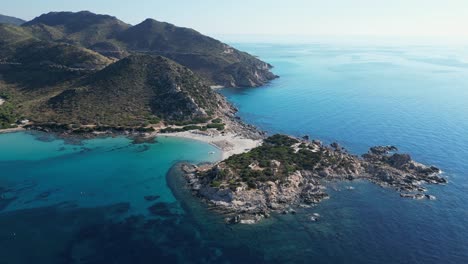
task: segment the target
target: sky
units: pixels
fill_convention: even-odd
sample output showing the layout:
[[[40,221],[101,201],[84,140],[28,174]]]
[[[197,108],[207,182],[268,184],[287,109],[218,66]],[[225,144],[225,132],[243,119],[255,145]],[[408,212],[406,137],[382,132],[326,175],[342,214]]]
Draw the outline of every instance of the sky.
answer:
[[[468,38],[468,0],[137,0],[32,0],[0,0],[0,14],[9,15],[29,20],[43,13],[51,11],[74,11],[87,10],[97,13],[113,15],[130,24],[136,24],[148,18],[169,22],[181,26],[190,27],[208,35],[245,36],[342,36],[401,37]]]

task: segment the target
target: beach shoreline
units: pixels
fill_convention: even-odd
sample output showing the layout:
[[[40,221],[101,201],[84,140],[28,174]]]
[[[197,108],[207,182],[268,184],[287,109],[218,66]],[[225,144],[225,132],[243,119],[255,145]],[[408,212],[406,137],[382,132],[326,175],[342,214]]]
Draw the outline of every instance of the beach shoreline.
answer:
[[[0,134],[12,133],[17,132],[26,131],[26,129],[22,127],[18,127],[14,128],[10,128],[4,129],[0,129]]]
[[[185,132],[165,133],[151,133],[148,137],[172,137],[189,139],[199,141],[210,144],[215,147],[221,151],[221,160],[224,160],[232,156],[232,155],[244,153],[252,149],[261,145],[263,141],[259,139],[257,140],[237,135],[231,132],[223,133],[216,133],[219,131],[209,131],[206,133],[202,133],[198,131],[183,131]]]
[[[145,134],[144,138],[171,137],[194,140],[209,144],[215,147],[221,151],[221,157],[220,161],[224,160],[232,156],[232,155],[244,153],[262,144],[263,140],[259,139],[252,139],[245,136],[239,135],[233,132],[226,132],[222,133],[216,130],[200,131],[193,130],[181,132],[167,133],[154,132]],[[1,129],[0,134],[4,134],[26,131],[29,129],[22,127],[17,127],[18,128]],[[92,132],[96,136],[108,134],[105,132],[99,133],[97,132]],[[124,136],[132,137],[132,135],[126,134],[121,134]]]

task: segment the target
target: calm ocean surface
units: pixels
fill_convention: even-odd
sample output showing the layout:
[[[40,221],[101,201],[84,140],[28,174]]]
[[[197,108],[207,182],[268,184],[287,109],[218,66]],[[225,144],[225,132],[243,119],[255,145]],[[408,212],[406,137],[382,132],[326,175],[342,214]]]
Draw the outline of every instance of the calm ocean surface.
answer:
[[[442,168],[450,183],[445,186],[430,186],[429,193],[437,197],[436,201],[402,199],[396,192],[365,182],[329,183],[331,199],[314,208],[301,211],[296,215],[277,215],[255,226],[228,226],[223,223],[223,216],[210,212],[184,189],[179,175],[169,169],[179,161],[203,162],[219,160],[219,152],[209,145],[188,140],[160,137],[156,142],[136,145],[126,138],[93,139],[73,144],[42,134],[17,133],[0,135],[0,263],[263,263],[468,263],[468,48],[443,48],[424,46],[376,46],[236,44],[237,48],[253,53],[275,66],[274,72],[282,77],[264,87],[249,89],[226,89],[222,91],[240,110],[239,115],[243,120],[271,133],[285,133],[298,136],[309,135],[329,143],[336,141],[354,153],[362,154],[372,145],[395,145],[421,162]],[[321,222],[307,221],[311,213],[321,213]],[[346,186],[354,186],[355,190],[347,190]]]

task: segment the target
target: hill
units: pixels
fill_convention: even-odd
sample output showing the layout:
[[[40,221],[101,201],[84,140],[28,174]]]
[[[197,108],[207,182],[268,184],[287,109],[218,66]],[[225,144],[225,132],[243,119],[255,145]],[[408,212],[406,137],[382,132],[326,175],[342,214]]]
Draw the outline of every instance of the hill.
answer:
[[[26,21],[23,20],[15,17],[8,16],[2,15],[0,13],[0,23],[16,25],[20,25],[26,22]]]
[[[190,70],[164,57],[148,55],[132,55],[82,79],[70,88],[51,98],[38,108],[40,115],[34,118],[39,121],[81,124],[102,124],[116,126],[134,126],[147,125],[152,122],[157,124],[160,119],[168,121],[193,121],[206,120],[219,110],[218,100],[222,99],[208,87]]]
[[[41,40],[35,37],[29,29],[5,24],[0,24],[0,34],[2,37],[0,40],[0,79],[9,84],[14,84],[21,88],[41,87],[54,84],[75,77],[81,71],[91,71],[101,69],[113,62],[112,60],[100,54],[85,48],[64,43],[59,43]]]

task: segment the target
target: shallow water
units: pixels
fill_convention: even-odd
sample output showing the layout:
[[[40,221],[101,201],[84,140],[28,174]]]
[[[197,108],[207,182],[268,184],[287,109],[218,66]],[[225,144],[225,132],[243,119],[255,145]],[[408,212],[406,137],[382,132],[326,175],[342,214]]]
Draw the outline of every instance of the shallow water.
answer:
[[[225,89],[221,91],[239,108],[242,119],[272,133],[280,132],[301,136],[307,134],[328,142],[337,141],[355,153],[363,153],[372,145],[392,144],[413,155],[416,160],[442,168],[450,182],[445,186],[430,186],[429,193],[438,197],[436,201],[418,201],[403,199],[393,190],[383,189],[365,181],[330,183],[328,190],[331,197],[315,208],[299,210],[297,215],[276,215],[256,226],[228,226],[223,223],[223,216],[210,211],[186,190],[176,170],[167,171],[180,160],[196,162],[219,160],[219,152],[210,145],[182,139],[160,138],[153,144],[133,145],[130,140],[122,137],[90,140],[75,145],[43,134],[19,133],[0,135],[0,263],[263,263],[468,263],[468,185],[466,177],[468,173],[468,54],[467,49],[423,47],[355,47],[331,45],[303,45],[237,44],[238,48],[254,53],[275,66],[274,72],[282,77],[264,87],[253,89]],[[309,220],[311,213],[320,213],[321,221],[314,223]]]

